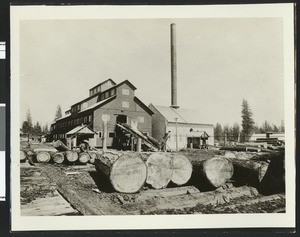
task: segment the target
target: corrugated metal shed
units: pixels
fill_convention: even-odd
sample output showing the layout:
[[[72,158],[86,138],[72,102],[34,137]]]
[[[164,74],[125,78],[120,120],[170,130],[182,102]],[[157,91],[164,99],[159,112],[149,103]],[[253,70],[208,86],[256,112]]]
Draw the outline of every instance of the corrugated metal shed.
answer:
[[[203,121],[203,115],[200,111],[189,109],[183,109],[181,108],[175,109],[171,107],[167,106],[161,106],[153,105],[164,117],[168,122],[175,122],[175,118],[178,118],[177,122],[180,123],[202,124],[212,124],[205,121]]]

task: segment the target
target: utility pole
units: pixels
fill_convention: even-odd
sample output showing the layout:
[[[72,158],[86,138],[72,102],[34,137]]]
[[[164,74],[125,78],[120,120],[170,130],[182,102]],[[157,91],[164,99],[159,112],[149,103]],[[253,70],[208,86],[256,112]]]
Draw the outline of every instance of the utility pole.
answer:
[[[176,140],[176,152],[178,152],[178,131],[177,122],[178,118],[175,118],[176,134],[175,132]]]

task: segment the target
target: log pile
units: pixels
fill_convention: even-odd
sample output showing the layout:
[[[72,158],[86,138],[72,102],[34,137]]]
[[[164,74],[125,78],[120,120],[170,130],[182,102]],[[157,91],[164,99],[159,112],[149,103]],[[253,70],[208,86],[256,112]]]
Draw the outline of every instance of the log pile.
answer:
[[[208,191],[223,188],[229,183],[237,187],[247,185],[255,187],[262,193],[271,194],[283,191],[285,187],[284,156],[284,152],[276,148],[275,150],[266,152],[265,148],[260,144],[256,146],[252,144],[240,145],[237,147],[226,147],[219,150],[187,150],[176,153],[166,152],[138,152],[107,150],[94,150],[83,152],[79,148],[78,150],[70,149],[59,140],[53,143],[53,148],[42,148],[31,150],[20,150],[20,161],[35,159],[36,162],[43,163],[52,162],[58,164],[85,164],[89,162],[95,165],[97,171],[106,177],[113,189],[122,193],[134,193],[139,191],[142,187],[147,186],[153,189],[162,189],[168,187],[181,186],[186,184],[195,186],[201,191]]]

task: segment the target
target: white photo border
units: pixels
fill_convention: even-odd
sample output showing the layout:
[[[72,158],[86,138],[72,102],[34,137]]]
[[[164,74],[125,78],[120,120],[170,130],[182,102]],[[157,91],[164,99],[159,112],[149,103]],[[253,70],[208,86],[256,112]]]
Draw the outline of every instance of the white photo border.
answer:
[[[295,228],[295,172],[296,168],[295,161],[295,111],[294,38],[294,4],[290,4],[269,4],[235,5],[184,6],[11,6],[11,205],[12,231],[65,230],[97,230],[162,229],[229,228]],[[286,156],[286,213],[262,214],[204,214],[182,215],[122,216],[69,216],[29,217],[21,216],[20,209],[20,164],[19,155],[20,145],[19,141],[20,95],[20,34],[20,20],[79,19],[148,19],[171,18],[251,18],[249,17],[263,18],[278,17],[283,19],[284,29],[284,89]]]

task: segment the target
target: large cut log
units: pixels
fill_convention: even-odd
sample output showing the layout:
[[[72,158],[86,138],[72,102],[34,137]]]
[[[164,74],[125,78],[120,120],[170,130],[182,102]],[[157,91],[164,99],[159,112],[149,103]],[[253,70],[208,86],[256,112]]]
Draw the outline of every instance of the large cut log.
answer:
[[[233,175],[233,170],[234,172],[233,166],[231,161],[224,157],[213,157],[215,158],[208,159],[204,161],[202,167],[202,171],[204,176],[209,182],[213,187],[219,187],[223,185],[228,181],[230,180]]]
[[[53,147],[57,149],[57,150],[61,152],[64,151],[68,151],[71,149],[65,145],[62,141],[58,140],[53,143]]]
[[[40,163],[46,163],[50,161],[51,157],[49,153],[45,151],[40,151],[42,152],[38,152],[36,156],[37,161]]]
[[[145,191],[141,191],[137,197],[136,196],[135,202],[141,202],[157,198],[167,198],[172,196],[185,195],[196,193],[200,193],[200,192],[196,187],[192,186],[184,186],[180,187],[170,188],[155,190],[157,189],[150,189]]]
[[[59,152],[52,155],[52,157],[54,162],[58,164],[62,164],[63,163],[65,158],[64,157],[64,153],[63,152]]]
[[[172,165],[172,160],[170,154],[162,152],[156,152],[152,153],[140,153],[142,160],[144,160],[147,166],[147,176],[146,183],[150,185],[155,189],[159,189],[164,188],[168,185],[171,180],[173,172]]]
[[[264,161],[269,163],[268,169],[267,170],[263,178],[260,183],[260,191],[264,194],[268,195],[283,192],[285,191],[285,152],[283,151],[279,151],[275,152],[272,152],[252,158],[252,160],[263,162]]]
[[[250,199],[259,195],[259,194],[256,188],[246,186],[242,186],[244,187],[233,188],[221,191],[217,190],[206,192],[197,193],[185,194],[170,196],[167,198],[157,196],[156,198],[142,199],[136,199],[141,201],[140,205],[142,208],[141,212],[144,214],[153,214],[156,212],[160,213],[164,210],[169,211],[166,213],[172,213],[171,210],[181,210],[189,208],[197,208],[200,210],[197,212],[201,212],[201,206],[203,206],[229,203],[230,201],[241,197]],[[129,209],[137,206],[137,203],[130,203],[123,205],[123,208]]]
[[[221,147],[220,150],[236,151],[244,151],[257,152],[261,152],[262,150],[262,148],[248,147],[237,146],[235,147]]]
[[[45,147],[41,148],[37,148],[32,151],[36,154],[39,154],[37,153],[44,151],[42,152],[47,152],[51,155],[52,155],[58,152],[58,150],[52,147]]]
[[[210,158],[204,157],[206,158],[200,157],[202,156],[196,157],[191,157],[187,156],[190,160],[193,166],[192,182],[202,191],[212,190],[216,188],[220,187],[230,180],[232,178],[234,169],[232,163],[228,158],[221,156],[217,156]]]
[[[27,156],[26,152],[22,150],[20,150],[20,161],[25,161],[25,160]]]
[[[230,180],[233,174],[233,166],[231,161],[224,156],[225,151],[203,150],[188,150],[179,153],[185,155],[189,159],[193,166],[193,172],[191,181],[202,191],[212,190],[216,188],[220,187]]]
[[[78,153],[75,151],[65,151],[65,156],[68,161],[73,163],[74,162],[78,160]]]
[[[103,174],[107,177],[111,184],[114,189],[119,192],[126,193],[134,193],[140,190],[140,189],[144,184],[146,180],[147,176],[147,168],[145,164],[141,159],[137,153],[127,152],[107,151],[102,154],[97,156],[95,160],[95,167],[97,171]]]
[[[79,154],[79,158],[78,159],[81,164],[86,164],[90,159],[90,157],[88,153],[84,152],[83,152]]]
[[[252,185],[255,184],[259,184],[263,179],[267,171],[269,164],[268,162],[262,161],[235,159],[231,159],[232,162],[235,170],[233,179],[239,184],[248,184]]]
[[[180,185],[186,184],[190,179],[192,174],[193,168],[193,167],[191,163],[187,157],[183,155],[174,153],[171,158],[172,169],[173,173],[172,171],[171,181],[175,184]]]

